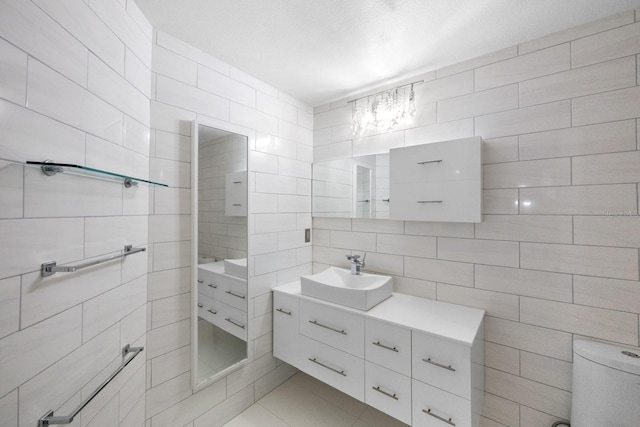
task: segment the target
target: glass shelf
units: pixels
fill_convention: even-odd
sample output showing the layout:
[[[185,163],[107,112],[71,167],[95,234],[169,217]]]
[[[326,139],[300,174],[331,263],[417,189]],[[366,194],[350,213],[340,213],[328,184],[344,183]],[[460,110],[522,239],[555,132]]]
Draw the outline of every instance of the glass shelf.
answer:
[[[59,163],[47,161],[26,161],[25,163],[7,159],[0,159],[0,161],[4,161],[25,166],[40,168],[45,175],[52,176],[61,173],[83,176],[111,181],[115,181],[123,183],[126,188],[138,185],[138,183],[164,187],[169,185],[161,183],[125,175],[117,173],[75,164]]]

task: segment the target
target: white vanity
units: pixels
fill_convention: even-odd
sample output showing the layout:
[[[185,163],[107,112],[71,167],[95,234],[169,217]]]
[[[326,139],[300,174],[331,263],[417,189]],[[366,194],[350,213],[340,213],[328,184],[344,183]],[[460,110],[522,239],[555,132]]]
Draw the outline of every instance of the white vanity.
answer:
[[[300,280],[291,283],[274,288],[274,305],[273,350],[274,356],[361,401],[413,426],[455,427],[477,427],[484,393],[484,379],[483,310],[477,309],[396,293],[366,312],[302,295]]]
[[[238,263],[221,262],[216,262],[198,265],[198,316],[239,338],[243,340],[247,340],[247,306],[246,302],[247,298],[246,259],[242,270],[242,264],[237,268]],[[229,274],[229,265],[235,265],[237,270],[239,270],[238,274]],[[244,277],[242,277],[241,271],[244,271]]]

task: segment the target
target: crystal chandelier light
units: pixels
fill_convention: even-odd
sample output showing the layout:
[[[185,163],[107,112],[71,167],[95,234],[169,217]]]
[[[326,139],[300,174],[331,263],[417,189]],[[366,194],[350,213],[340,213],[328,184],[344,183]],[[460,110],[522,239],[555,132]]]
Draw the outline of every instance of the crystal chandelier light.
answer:
[[[366,127],[370,126],[374,126],[384,131],[392,132],[399,123],[406,122],[412,117],[416,115],[416,106],[414,86],[423,82],[422,80],[401,86],[364,97],[349,101],[352,105],[352,130],[354,135],[362,135]]]

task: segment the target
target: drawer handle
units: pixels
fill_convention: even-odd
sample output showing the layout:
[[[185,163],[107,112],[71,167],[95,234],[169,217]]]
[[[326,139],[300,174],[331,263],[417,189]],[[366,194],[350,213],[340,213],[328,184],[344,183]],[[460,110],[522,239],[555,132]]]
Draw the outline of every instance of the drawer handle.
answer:
[[[209,284],[207,286],[215,289],[219,286],[213,284],[213,283]]]
[[[217,313],[218,312],[211,309],[208,309],[206,310],[212,314],[216,315]]]
[[[232,206],[236,207],[243,206],[241,204],[233,204]]]
[[[449,370],[453,372],[455,372],[455,369],[450,365],[446,365],[435,362],[430,359],[432,358],[424,359],[425,358],[421,359],[425,362],[441,368]]]
[[[245,329],[245,325],[239,324],[241,323],[236,322],[230,318],[225,318],[226,321],[232,323],[234,325],[243,329]]]
[[[372,344],[388,350],[396,352],[400,352],[399,351],[394,345],[394,347],[390,347],[381,343],[382,342],[378,341],[376,342],[372,342]]]
[[[347,376],[344,372],[343,370],[338,370],[327,365],[321,362],[317,361],[317,359],[315,358],[308,358],[308,360],[323,367],[332,371],[345,377]]]
[[[416,202],[420,204],[437,203],[441,203],[444,201],[440,200],[421,200],[419,201]]]
[[[246,297],[242,295],[237,294],[231,291],[227,291],[229,290],[226,291],[224,292],[238,298],[245,299]]]
[[[203,304],[201,303],[199,303],[197,304],[199,308],[202,308],[203,306]]]
[[[202,280],[198,279],[197,282],[202,284],[203,282],[204,284],[204,280]]]
[[[457,425],[453,422],[452,423],[452,418],[448,418],[448,419],[445,418],[440,416],[433,413],[429,407],[428,410],[421,409],[423,410],[421,411],[433,417],[452,426],[453,426]]]
[[[322,327],[341,334],[346,335],[348,334],[343,330],[341,330],[325,325],[324,325],[314,320],[309,320],[309,324],[310,323],[314,325]]]
[[[440,163],[444,160],[440,159],[439,160],[435,160],[419,162],[416,164],[421,165],[422,165],[434,163]]]
[[[290,316],[292,315],[292,312],[291,311],[287,311],[281,308],[277,308],[276,311],[277,311]]]
[[[242,183],[242,181],[233,181],[233,184],[238,184]]]
[[[373,390],[377,391],[382,394],[391,398],[395,400],[398,400],[398,398],[395,393],[393,394],[392,394],[381,389],[380,386],[375,386],[377,387],[372,387]]]

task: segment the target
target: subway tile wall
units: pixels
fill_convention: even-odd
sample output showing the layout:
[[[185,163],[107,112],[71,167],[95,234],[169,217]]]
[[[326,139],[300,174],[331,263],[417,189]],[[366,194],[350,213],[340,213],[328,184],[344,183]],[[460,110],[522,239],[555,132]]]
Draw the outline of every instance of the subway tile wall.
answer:
[[[366,269],[394,276],[395,291],[486,309],[485,381],[487,394],[481,426],[548,427],[554,420],[570,418],[572,341],[580,337],[637,347],[639,343],[640,286],[638,261],[640,242],[638,208],[640,172],[640,77],[640,11],[630,11],[413,78],[426,80],[416,88],[419,112],[413,122],[390,134],[370,131],[357,138],[350,133],[350,106],[343,99],[314,109],[314,162],[377,153],[396,147],[476,135],[484,138],[483,222],[476,224],[410,222],[363,219],[317,218],[313,220],[313,265],[315,273],[331,265],[348,266],[344,253],[368,251]]]
[[[291,376],[295,370],[272,357],[272,321],[271,288],[312,272],[312,244],[304,242],[304,228],[311,228],[311,165],[313,153],[313,112],[312,108],[199,50],[159,30],[154,36],[151,70],[151,114],[150,176],[170,176],[173,188],[153,188],[150,195],[149,237],[150,249],[148,288],[147,414],[147,425],[154,427],[206,427],[222,425]],[[206,125],[249,135],[249,214],[241,226],[248,227],[249,321],[249,364],[195,393],[191,390],[191,322],[190,293],[191,239],[190,235],[191,207],[190,179],[191,155],[191,122],[195,119],[206,121]],[[240,238],[241,230],[230,230]]]
[[[126,344],[146,346],[147,251],[74,273],[61,273],[42,279],[39,264],[50,260],[69,265],[122,250],[125,243],[148,248],[149,186],[125,189],[122,184],[64,174],[48,177],[39,170],[0,160],[0,380],[0,425],[8,427],[31,427],[50,409],[57,415],[67,415],[121,363],[121,348]],[[0,158],[21,162],[50,160],[80,164],[143,178],[149,177],[150,78],[152,29],[133,1],[74,0],[65,2],[8,0],[0,2]],[[145,356],[139,356],[81,412],[72,425],[142,427],[145,422]]]

